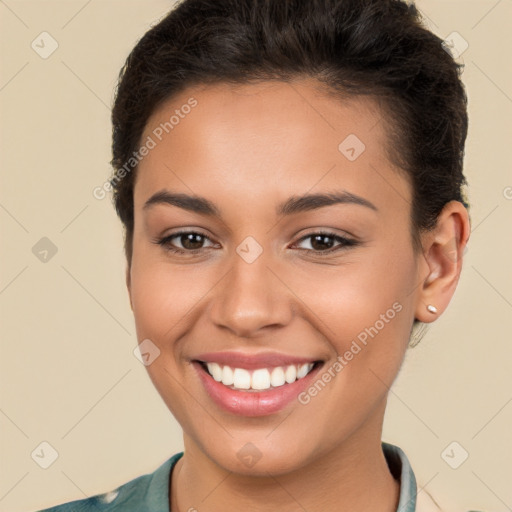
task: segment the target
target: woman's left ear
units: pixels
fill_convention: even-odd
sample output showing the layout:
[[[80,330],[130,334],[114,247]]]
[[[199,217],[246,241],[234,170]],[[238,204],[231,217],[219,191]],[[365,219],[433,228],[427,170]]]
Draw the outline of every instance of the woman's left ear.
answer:
[[[420,264],[420,273],[423,277],[420,284],[415,316],[421,322],[428,323],[437,319],[447,307],[455,291],[461,273],[464,250],[470,237],[470,225],[468,212],[465,206],[459,201],[452,201],[446,204],[439,216],[436,227],[422,235],[423,258]]]

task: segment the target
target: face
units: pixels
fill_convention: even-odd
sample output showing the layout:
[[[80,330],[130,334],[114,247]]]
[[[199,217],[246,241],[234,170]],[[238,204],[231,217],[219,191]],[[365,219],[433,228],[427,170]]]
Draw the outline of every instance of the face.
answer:
[[[363,443],[380,432],[387,393],[399,369],[407,346],[417,300],[418,262],[410,240],[411,190],[409,182],[388,162],[386,131],[378,106],[368,98],[340,100],[326,94],[312,81],[302,80],[291,85],[279,82],[238,85],[219,84],[192,88],[162,105],[148,121],[142,141],[152,147],[139,165],[134,191],[133,257],[127,280],[139,343],[150,339],[151,354],[159,354],[147,367],[155,387],[184,430],[186,450],[202,454],[229,471],[256,474],[289,472],[327,456],[348,443]]]

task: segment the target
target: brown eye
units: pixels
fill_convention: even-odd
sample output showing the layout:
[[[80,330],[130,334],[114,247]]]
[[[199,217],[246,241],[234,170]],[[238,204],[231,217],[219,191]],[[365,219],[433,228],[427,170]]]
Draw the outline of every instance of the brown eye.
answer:
[[[202,233],[190,231],[182,231],[170,235],[160,239],[155,240],[154,243],[160,245],[170,252],[182,254],[190,253],[193,254],[214,245],[208,237]],[[206,241],[210,242],[210,246],[203,246]]]
[[[200,234],[196,233],[187,233],[185,234],[181,234],[177,236],[184,249],[192,250],[202,248],[202,244],[204,243],[204,236]]]
[[[311,238],[311,246],[316,250],[320,250],[331,249],[335,242],[334,237],[320,234],[309,237]]]
[[[356,240],[350,239],[328,232],[319,232],[307,235],[299,240],[299,244],[305,241],[309,241],[310,248],[307,247],[302,249],[308,252],[312,252],[317,254],[326,253],[331,253],[348,247],[357,245],[358,243]]]

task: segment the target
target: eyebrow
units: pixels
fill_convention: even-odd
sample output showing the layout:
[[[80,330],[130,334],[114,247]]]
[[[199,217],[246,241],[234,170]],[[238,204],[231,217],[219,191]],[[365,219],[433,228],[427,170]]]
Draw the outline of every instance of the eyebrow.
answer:
[[[288,199],[277,207],[276,212],[277,216],[285,216],[313,210],[337,204],[354,204],[369,208],[377,212],[378,208],[372,203],[366,199],[357,195],[344,191],[330,193],[308,194],[298,196],[293,196]],[[144,204],[143,209],[148,209],[153,206],[159,204],[165,204],[175,206],[192,212],[209,216],[221,217],[221,213],[215,204],[203,197],[199,196],[180,193],[173,193],[166,190],[161,190],[150,197]]]

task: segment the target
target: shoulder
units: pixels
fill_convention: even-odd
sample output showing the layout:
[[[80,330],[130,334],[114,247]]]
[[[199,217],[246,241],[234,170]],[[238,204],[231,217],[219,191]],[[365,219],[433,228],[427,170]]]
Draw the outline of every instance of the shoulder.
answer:
[[[104,512],[142,510],[160,512],[168,512],[169,494],[169,477],[172,469],[183,453],[181,452],[171,457],[158,467],[154,472],[137,477],[115,489],[103,494],[99,494],[88,498],[69,502],[45,509],[37,512]]]

